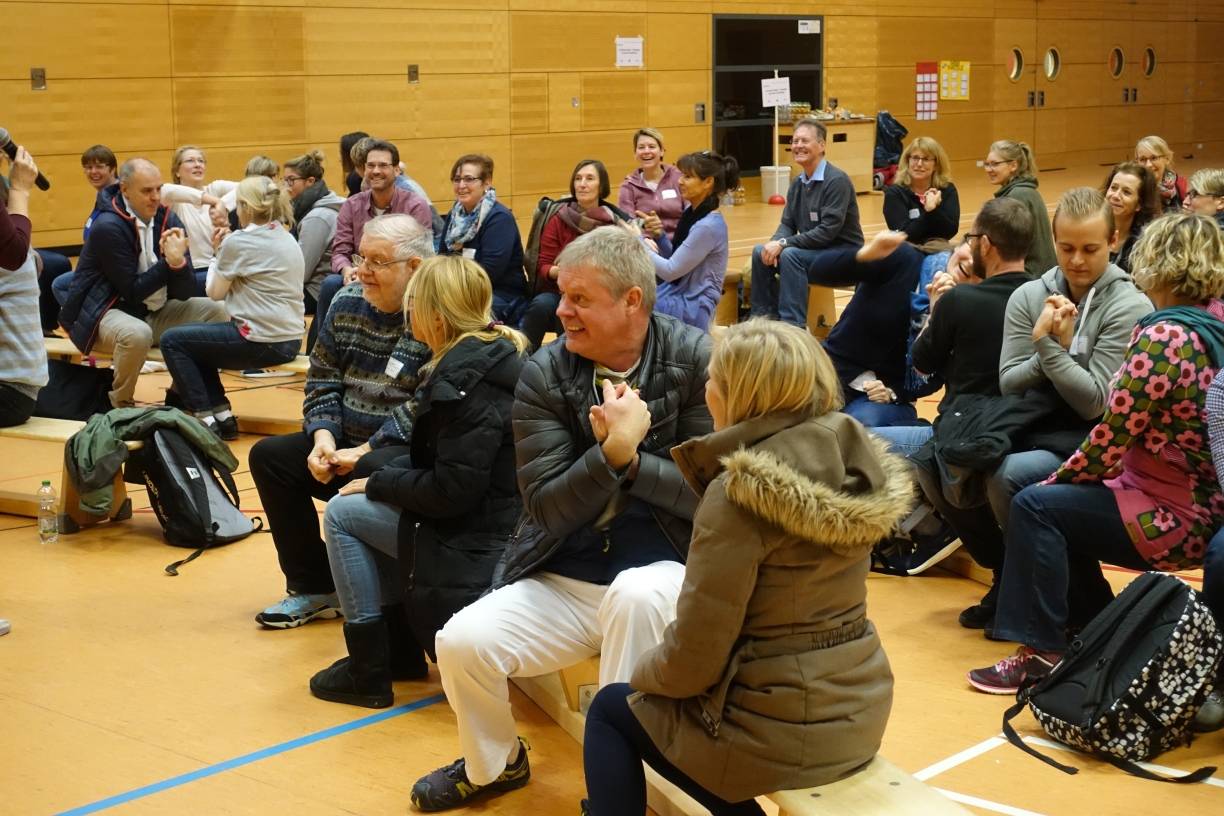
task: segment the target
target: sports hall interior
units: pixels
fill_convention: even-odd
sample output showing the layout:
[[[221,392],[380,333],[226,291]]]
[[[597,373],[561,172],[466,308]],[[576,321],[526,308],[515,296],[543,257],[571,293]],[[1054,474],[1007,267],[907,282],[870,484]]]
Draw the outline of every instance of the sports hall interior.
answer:
[[[605,161],[615,182],[635,167],[630,135],[644,125],[663,131],[669,158],[710,147],[713,104],[712,30],[714,15],[775,15],[821,19],[823,96],[866,116],[887,109],[915,135],[933,136],[947,149],[962,202],[962,230],[993,192],[979,165],[993,139],[1025,140],[1037,155],[1041,193],[1050,206],[1070,187],[1101,184],[1110,165],[1130,157],[1137,138],[1158,133],[1173,147],[1179,174],[1224,164],[1224,4],[1216,0],[831,0],[801,3],[718,0],[240,0],[66,2],[0,2],[0,122],[34,154],[53,187],[31,198],[36,247],[77,245],[94,193],[80,177],[79,153],[93,143],[107,144],[122,159],[144,155],[166,171],[175,146],[194,143],[207,150],[209,178],[239,178],[248,158],[262,152],[280,161],[318,147],[327,154],[328,183],[339,189],[338,136],[359,129],[396,142],[410,173],[442,208],[450,204],[449,167],[461,153],[482,152],[494,157],[496,190],[526,230],[538,198],[562,194],[575,161],[588,157]],[[34,518],[0,514],[0,615],[14,626],[0,641],[0,814],[379,814],[404,812],[413,779],[458,755],[456,729],[434,668],[427,682],[396,683],[396,707],[376,714],[316,700],[306,691],[309,675],[343,654],[339,620],[283,631],[260,630],[252,615],[283,589],[271,539],[262,533],[206,554],[171,578],[162,569],[183,552],[166,546],[142,488],[131,487],[134,515],[41,545]],[[1048,749],[1083,769],[1072,777],[1029,758],[999,737],[1005,699],[970,692],[963,671],[995,660],[999,646],[956,624],[956,612],[979,598],[983,590],[965,561],[912,578],[871,575],[868,606],[896,674],[895,702],[881,753],[897,766],[978,814],[1224,813],[1224,772],[1198,785],[1163,785],[1126,776],[1101,761]],[[581,747],[551,715],[512,686],[516,715],[532,746],[533,782],[522,791],[474,806],[472,813],[575,814],[584,792]],[[0,436],[0,490],[31,492],[43,478],[59,485],[62,445]],[[226,376],[236,413],[268,417],[290,432],[301,417],[302,379],[254,382]],[[971,63],[971,98],[941,103],[934,121],[915,119],[915,63],[943,59]],[[727,208],[733,271],[774,231],[780,208],[761,203],[757,179],[747,178],[747,204]],[[1182,770],[1224,763],[1224,734],[1216,732],[1160,757],[1161,765]],[[244,512],[261,514],[245,457],[258,436],[245,432],[234,447]],[[616,36],[644,37],[644,68],[615,68]],[[859,194],[865,234],[884,228],[880,194]],[[142,375],[137,399],[159,403],[170,377]],[[1021,715],[1017,727],[1026,738],[1045,736],[1031,716]],[[31,87],[34,67],[45,69],[46,89]],[[1120,589],[1132,574],[1113,569],[1110,581]],[[1047,78],[1049,51],[1056,50],[1060,70]],[[921,414],[932,417],[938,396],[925,400]],[[696,104],[705,104],[706,121],[694,122]]]

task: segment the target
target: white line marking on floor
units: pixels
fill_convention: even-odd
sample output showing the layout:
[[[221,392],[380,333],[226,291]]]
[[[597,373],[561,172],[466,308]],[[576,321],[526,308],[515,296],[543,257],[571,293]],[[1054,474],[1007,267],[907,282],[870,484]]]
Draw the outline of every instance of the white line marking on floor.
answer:
[[[1064,744],[1038,737],[1024,736],[1024,742],[1052,749],[1080,754],[1086,757],[1090,756]],[[1168,775],[1182,775],[1189,772],[1185,769],[1181,769],[1149,763],[1141,762],[1136,764],[1148,770]],[[1213,776],[1203,780],[1203,784],[1224,788],[1224,780]]]
[[[986,810],[1004,814],[1008,816],[1044,816],[1037,812],[1014,807],[939,788],[934,789],[954,801]]]
[[[935,776],[943,773],[999,746],[1006,744],[1006,740],[998,736],[994,736],[983,741],[948,758],[935,763],[913,774],[916,779],[924,782]]]

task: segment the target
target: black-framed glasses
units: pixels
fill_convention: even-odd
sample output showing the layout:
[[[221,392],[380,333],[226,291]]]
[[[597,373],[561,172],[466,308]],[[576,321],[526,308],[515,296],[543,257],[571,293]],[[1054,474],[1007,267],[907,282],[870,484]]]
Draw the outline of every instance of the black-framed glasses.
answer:
[[[1186,198],[1187,201],[1192,201],[1200,197],[1218,198],[1223,197],[1219,194],[1203,193],[1191,188],[1187,191]]]
[[[924,156],[912,155],[907,158],[910,163],[933,164],[935,161],[934,157]]]
[[[963,236],[962,243],[965,244],[969,243],[970,239],[977,238],[988,237],[987,233],[965,233]]]
[[[366,258],[358,254],[352,254],[351,260],[354,267],[359,267],[365,265],[372,270],[379,272],[383,271],[397,264],[410,260],[407,258],[401,258],[384,261],[374,261]]]
[[[470,186],[483,181],[482,177],[466,175],[454,176],[451,179],[453,185],[466,184]]]
[[[288,175],[282,177],[283,182],[287,185],[291,185],[296,182],[305,179],[305,177],[301,177]]]

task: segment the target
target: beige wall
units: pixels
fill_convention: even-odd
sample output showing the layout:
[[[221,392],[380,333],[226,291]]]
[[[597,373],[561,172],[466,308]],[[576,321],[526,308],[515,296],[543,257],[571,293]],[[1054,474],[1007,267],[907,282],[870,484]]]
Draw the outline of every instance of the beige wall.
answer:
[[[708,0],[280,0],[196,2],[0,2],[7,30],[0,58],[0,123],[33,149],[56,187],[34,199],[36,236],[39,244],[74,243],[93,196],[80,177],[78,153],[94,141],[108,144],[122,157],[144,154],[168,167],[169,154],[177,144],[193,142],[208,148],[210,177],[233,178],[256,151],[283,159],[317,145],[328,154],[329,183],[339,187],[336,141],[342,132],[359,128],[397,141],[411,174],[444,203],[451,193],[445,176],[454,157],[471,149],[490,153],[496,161],[498,194],[524,215],[540,195],[564,189],[571,166],[582,157],[602,157],[617,180],[633,166],[628,134],[643,123],[663,129],[670,156],[708,146],[709,126],[693,124],[693,103],[710,104],[711,14],[825,14],[826,93],[857,111],[891,110],[913,131],[935,136],[966,169],[994,136],[1031,140],[1042,166],[1117,159],[1145,132],[1163,133],[1181,153],[1201,142],[1224,148],[1224,4],[1202,0],[1126,2],[1003,0],[833,0],[823,3],[712,2]],[[913,122],[914,62],[956,58],[973,62],[972,100],[942,103],[938,122]],[[618,35],[646,37],[646,70],[616,70],[612,39]],[[1052,44],[1061,50],[1064,68],[1055,82],[1037,78],[1040,55]],[[1110,46],[1123,46],[1129,63],[1122,79],[1110,79],[1104,67]],[[1009,82],[1004,69],[1011,47],[1020,47],[1027,66],[1021,81]],[[1138,64],[1144,46],[1157,50],[1159,66],[1153,78],[1142,77]],[[31,91],[29,69],[46,68],[49,90]],[[1029,90],[1046,92],[1045,109],[1026,108]],[[1140,87],[1139,104],[1121,105],[1121,88]],[[420,84],[407,83],[407,64],[420,64]]]

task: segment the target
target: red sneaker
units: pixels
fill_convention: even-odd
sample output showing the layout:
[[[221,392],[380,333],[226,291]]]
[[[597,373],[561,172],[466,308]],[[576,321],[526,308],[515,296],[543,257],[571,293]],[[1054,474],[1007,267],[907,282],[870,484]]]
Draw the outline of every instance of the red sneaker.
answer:
[[[1024,681],[1029,678],[1040,678],[1048,674],[1061,658],[1061,654],[1054,652],[1040,652],[1026,646],[1020,646],[1014,655],[1008,656],[992,666],[970,671],[967,676],[968,682],[976,689],[984,693],[1004,695],[1015,695]]]

